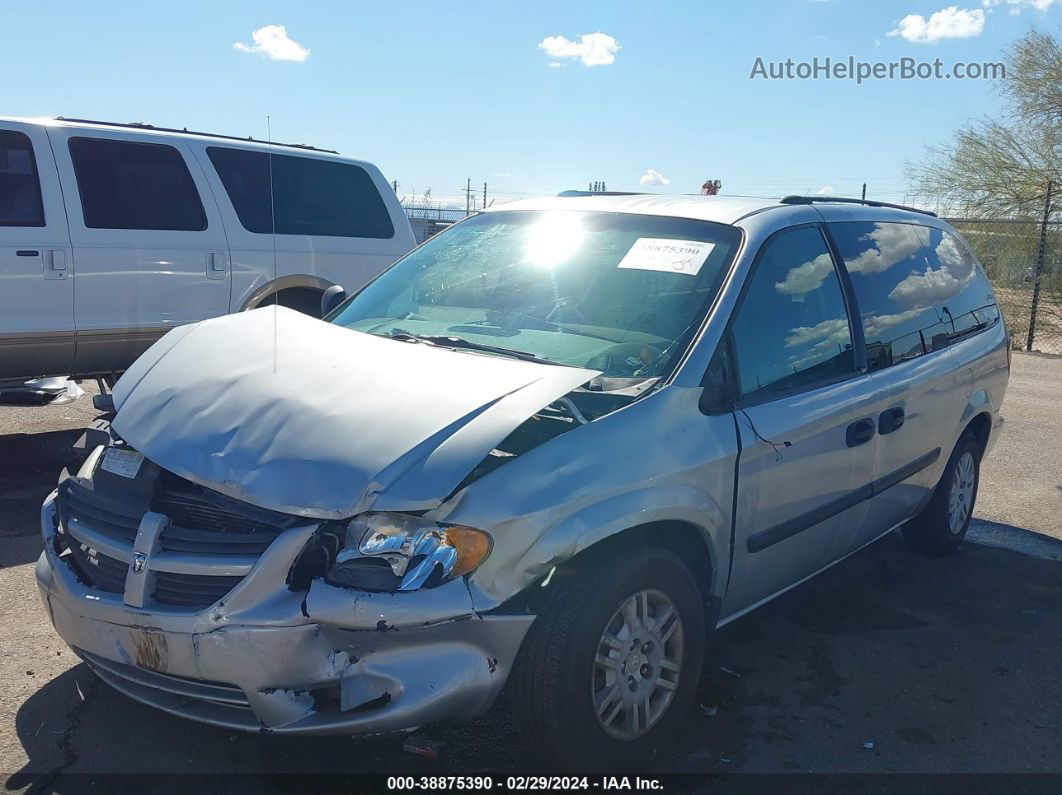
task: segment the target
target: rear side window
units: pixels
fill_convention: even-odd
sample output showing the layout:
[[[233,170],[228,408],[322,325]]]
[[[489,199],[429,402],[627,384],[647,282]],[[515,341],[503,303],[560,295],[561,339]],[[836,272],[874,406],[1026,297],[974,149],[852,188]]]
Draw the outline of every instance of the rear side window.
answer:
[[[394,236],[394,228],[388,211],[369,174],[357,165],[304,157],[208,146],[207,151],[243,226],[247,231],[264,234],[274,232],[272,214],[276,214],[275,233],[280,234],[387,239]],[[272,195],[269,187],[272,170]]]
[[[69,146],[79,190],[85,226],[89,228],[188,231],[200,231],[207,228],[207,220],[201,200],[183,157],[177,149],[169,145],[86,138],[71,138]]]
[[[34,154],[29,138],[23,133],[0,129],[0,226],[11,227],[43,227],[45,223],[41,192]]]
[[[819,228],[807,227],[781,233],[765,245],[731,328],[742,396],[756,393],[787,392],[798,387],[810,387],[835,380],[856,371],[847,312],[835,266]]]
[[[962,242],[947,231],[915,224],[844,222],[828,225],[851,276],[864,328],[869,369],[876,370],[943,348],[955,341],[994,324],[1000,318],[992,289],[982,269]]]

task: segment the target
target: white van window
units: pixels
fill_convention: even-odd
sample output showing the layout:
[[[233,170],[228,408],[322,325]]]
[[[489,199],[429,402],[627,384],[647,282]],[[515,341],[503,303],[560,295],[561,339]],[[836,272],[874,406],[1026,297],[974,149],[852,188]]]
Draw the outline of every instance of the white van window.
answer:
[[[762,391],[783,392],[833,381],[856,372],[848,316],[838,276],[822,233],[815,227],[803,227],[781,233],[765,244],[731,329],[736,355],[741,394],[745,396]]]
[[[995,323],[999,316],[992,288],[979,265],[965,246],[954,236],[940,229],[913,224],[894,223],[838,222],[828,226],[850,274],[864,328],[869,370],[877,370],[945,347],[952,342]]]
[[[178,149],[167,145],[79,137],[70,139],[69,146],[79,190],[85,226],[89,228],[188,231],[201,231],[207,229],[207,219],[200,197],[183,158]]]
[[[244,228],[249,232],[300,235],[387,239],[394,237],[394,228],[388,211],[368,172],[356,165],[312,158],[219,147],[208,147],[207,151]],[[271,206],[276,212],[276,227],[274,231],[271,215]],[[270,169],[273,177],[272,197],[270,191]]]
[[[43,227],[45,223],[40,184],[31,142],[24,133],[0,129],[0,226],[33,227]]]

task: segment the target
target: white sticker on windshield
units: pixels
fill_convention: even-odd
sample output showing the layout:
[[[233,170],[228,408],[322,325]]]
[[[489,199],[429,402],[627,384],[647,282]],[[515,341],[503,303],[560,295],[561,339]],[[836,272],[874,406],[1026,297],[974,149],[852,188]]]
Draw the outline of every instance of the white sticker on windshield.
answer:
[[[617,266],[621,268],[636,269],[697,275],[711,253],[715,244],[706,242],[683,240],[648,238],[638,238]]]

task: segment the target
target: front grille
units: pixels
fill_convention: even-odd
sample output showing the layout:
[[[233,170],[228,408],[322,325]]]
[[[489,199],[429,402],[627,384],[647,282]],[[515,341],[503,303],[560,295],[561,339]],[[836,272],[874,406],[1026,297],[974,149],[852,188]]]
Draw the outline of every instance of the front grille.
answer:
[[[245,506],[238,513],[230,507],[234,501],[164,472],[160,477],[160,487],[151,504],[152,510],[170,517],[170,524],[162,534],[162,548],[178,552],[217,554],[261,555],[278,535],[297,521],[294,517]]]
[[[154,598],[156,602],[172,606],[199,607],[212,604],[222,598],[244,578],[237,576],[189,575],[161,572],[156,572]]]
[[[197,558],[232,561],[248,569],[247,561],[259,558],[281,533],[305,520],[247,505],[205,488],[151,465],[127,484],[114,476],[90,480],[72,477],[60,483],[58,505],[64,531],[60,536],[61,545],[69,550],[69,561],[81,580],[91,588],[112,593],[122,593],[134,544],[144,512],[152,511],[166,515],[169,521],[158,540],[160,550],[182,560],[181,574],[160,569],[163,563],[149,564],[155,580],[153,599],[156,603],[180,608],[199,609],[215,603],[237,586],[244,576],[187,573],[194,570]],[[88,542],[78,538],[78,531],[82,537],[95,533]],[[89,548],[94,544],[112,554]]]
[[[93,588],[110,593],[123,594],[128,564],[102,554],[95,550],[93,555],[76,541],[72,541],[69,547],[75,570],[84,583]]]
[[[81,485],[72,477],[62,483],[59,490],[61,515],[75,517],[85,522],[101,533],[118,541],[124,541],[131,545],[135,539],[142,515],[149,509],[149,501],[130,495],[123,495],[119,498],[97,489],[92,489]]]

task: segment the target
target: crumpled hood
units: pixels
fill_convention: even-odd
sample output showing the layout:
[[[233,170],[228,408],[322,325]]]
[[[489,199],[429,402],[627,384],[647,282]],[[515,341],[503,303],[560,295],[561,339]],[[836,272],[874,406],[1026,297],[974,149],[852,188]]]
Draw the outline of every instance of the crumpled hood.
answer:
[[[316,518],[344,518],[366,510],[424,510],[444,500],[484,456],[531,414],[597,375],[597,371],[535,363],[396,341],[348,330],[284,308],[268,307],[173,329],[144,353],[120,379],[112,391],[117,413],[112,425],[124,440],[160,466],[201,485],[261,507]]]

